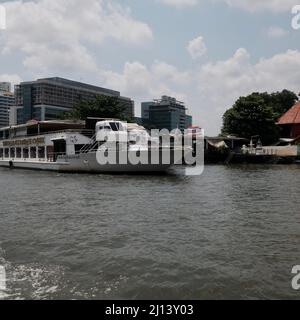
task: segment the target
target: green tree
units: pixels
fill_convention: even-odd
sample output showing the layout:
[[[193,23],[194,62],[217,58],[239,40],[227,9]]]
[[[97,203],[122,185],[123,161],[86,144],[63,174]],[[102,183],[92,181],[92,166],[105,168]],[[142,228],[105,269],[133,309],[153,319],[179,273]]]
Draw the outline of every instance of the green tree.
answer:
[[[287,90],[270,94],[266,93],[253,93],[246,97],[240,97],[236,102],[231,109],[227,110],[223,117],[223,124],[222,135],[226,135],[233,134],[250,139],[253,136],[257,135],[261,136],[263,144],[270,144],[278,141],[280,134],[280,129],[276,124],[278,118],[293,106],[298,99],[298,98],[294,93]]]
[[[102,118],[116,118],[125,121],[132,121],[123,113],[126,109],[126,102],[122,102],[119,98],[115,97],[105,96],[99,95],[94,100],[90,101],[81,101],[74,107],[72,111],[63,115],[64,120],[65,119],[84,120],[89,117]]]
[[[270,94],[266,93],[262,93],[261,95],[264,99],[266,103],[267,104],[272,108],[276,121],[293,106],[294,106],[297,101],[298,101],[298,97],[295,93],[288,90],[284,90],[281,92],[277,92]]]

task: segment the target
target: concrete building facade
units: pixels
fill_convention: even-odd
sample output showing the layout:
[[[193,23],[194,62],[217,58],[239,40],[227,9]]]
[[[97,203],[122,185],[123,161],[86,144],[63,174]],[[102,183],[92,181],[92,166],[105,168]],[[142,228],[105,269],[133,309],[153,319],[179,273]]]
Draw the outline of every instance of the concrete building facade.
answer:
[[[142,118],[144,122],[148,123],[155,128],[160,130],[167,129],[171,131],[175,129],[179,129],[183,131],[192,125],[192,117],[187,114],[187,110],[183,102],[178,101],[174,98],[166,96],[162,96],[161,100],[155,100],[151,102],[142,102]]]
[[[0,82],[0,92],[11,92],[11,83],[9,82]]]
[[[0,127],[5,127],[9,125],[9,121],[10,109],[15,103],[15,99],[13,94],[11,91],[11,84],[7,82],[1,82],[0,85]]]
[[[41,121],[58,119],[63,113],[71,111],[80,101],[92,101],[98,96],[104,95],[107,96],[117,97],[125,108],[124,115],[130,118],[134,116],[134,103],[131,99],[121,96],[120,92],[79,82],[56,77],[54,78],[46,78],[31,82],[24,82],[16,86],[15,87],[15,93],[16,103],[11,113],[10,122],[11,125],[22,124],[33,119]]]

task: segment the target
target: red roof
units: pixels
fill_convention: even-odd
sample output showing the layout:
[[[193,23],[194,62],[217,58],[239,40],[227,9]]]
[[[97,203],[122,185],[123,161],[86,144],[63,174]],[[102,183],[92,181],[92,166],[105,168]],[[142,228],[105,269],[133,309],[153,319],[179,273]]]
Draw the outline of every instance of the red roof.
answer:
[[[281,117],[278,122],[279,125],[292,124],[300,124],[300,102],[299,102],[294,106]]]

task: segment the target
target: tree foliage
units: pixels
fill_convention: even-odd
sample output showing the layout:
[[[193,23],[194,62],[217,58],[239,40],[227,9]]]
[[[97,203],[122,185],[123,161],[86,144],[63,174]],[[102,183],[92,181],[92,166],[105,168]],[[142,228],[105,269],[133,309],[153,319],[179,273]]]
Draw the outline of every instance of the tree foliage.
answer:
[[[119,119],[125,121],[131,121],[124,113],[126,109],[126,102],[122,102],[119,98],[115,97],[98,95],[94,100],[90,101],[81,101],[75,106],[71,112],[63,114],[64,119],[84,120],[89,117],[102,118],[114,118]]]
[[[253,136],[259,135],[261,137],[263,144],[270,144],[276,142],[280,136],[280,129],[276,124],[280,116],[281,116],[293,106],[298,99],[296,94],[287,90],[282,90],[284,91],[270,94],[266,93],[252,93],[251,95],[244,97],[240,97],[236,102],[231,109],[227,110],[223,117],[223,124],[222,135],[228,135],[232,134],[250,139]]]

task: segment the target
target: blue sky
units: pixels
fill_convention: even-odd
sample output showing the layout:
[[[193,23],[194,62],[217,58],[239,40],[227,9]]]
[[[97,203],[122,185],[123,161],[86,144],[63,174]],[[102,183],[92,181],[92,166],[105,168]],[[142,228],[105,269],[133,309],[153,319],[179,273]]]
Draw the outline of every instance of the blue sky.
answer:
[[[256,91],[277,91],[285,88],[300,92],[300,57],[299,46],[300,30],[293,30],[291,26],[292,15],[291,10],[297,0],[142,0],[29,0],[27,1],[1,1],[6,8],[7,14],[7,29],[0,33],[0,80],[8,80],[14,83],[46,76],[60,76],[83,81],[120,90],[123,95],[133,98],[136,102],[136,111],[139,115],[141,101],[157,98],[163,94],[172,95],[181,100],[185,101],[197,124],[203,126],[208,134],[218,134],[222,123],[221,119],[224,112],[240,96]]]
[[[206,43],[210,50],[209,55],[202,61],[223,59],[231,55],[238,48],[243,47],[250,51],[254,59],[258,59],[263,56],[270,56],[289,48],[293,48],[297,49],[297,39],[299,42],[299,36],[297,32],[291,30],[291,14],[288,10],[279,13],[267,11],[254,13],[229,6],[222,2],[204,1],[197,6],[176,9],[151,0],[135,1],[137,0],[126,0],[124,1],[132,10],[133,16],[147,22],[151,27],[154,33],[157,46],[164,44],[158,51],[156,46],[151,51],[151,58],[159,58],[163,60],[169,59],[172,62],[180,66],[185,67],[190,66],[192,62],[189,57],[185,49],[186,43],[200,34],[205,38]],[[289,36],[278,41],[268,37],[266,33],[270,26],[277,26],[290,31]]]

